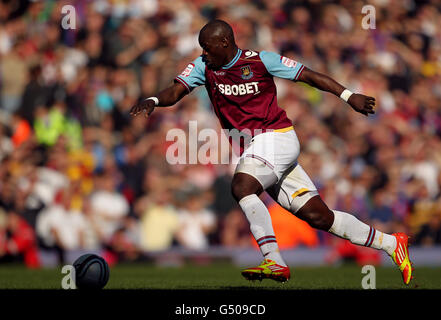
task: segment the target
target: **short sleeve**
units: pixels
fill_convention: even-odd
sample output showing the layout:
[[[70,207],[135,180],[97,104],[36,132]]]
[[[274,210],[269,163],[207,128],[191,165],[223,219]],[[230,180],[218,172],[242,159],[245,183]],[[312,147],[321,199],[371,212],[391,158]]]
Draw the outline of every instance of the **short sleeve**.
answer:
[[[267,70],[271,75],[277,77],[297,81],[297,80],[304,68],[304,65],[301,63],[292,59],[282,56],[276,53],[272,52],[261,51],[259,55]]]
[[[198,86],[205,84],[205,64],[202,60],[202,57],[200,56],[187,66],[185,70],[173,80],[182,84],[186,87],[189,92]]]

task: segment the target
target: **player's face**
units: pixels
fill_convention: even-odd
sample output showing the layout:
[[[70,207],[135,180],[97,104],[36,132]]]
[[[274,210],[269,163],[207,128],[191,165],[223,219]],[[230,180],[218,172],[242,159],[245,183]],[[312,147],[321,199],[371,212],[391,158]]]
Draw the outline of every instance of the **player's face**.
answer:
[[[202,55],[202,59],[208,68],[214,70],[220,69],[225,63],[226,53],[225,47],[223,45],[222,41],[211,40],[205,41],[201,40],[200,44],[203,50]]]

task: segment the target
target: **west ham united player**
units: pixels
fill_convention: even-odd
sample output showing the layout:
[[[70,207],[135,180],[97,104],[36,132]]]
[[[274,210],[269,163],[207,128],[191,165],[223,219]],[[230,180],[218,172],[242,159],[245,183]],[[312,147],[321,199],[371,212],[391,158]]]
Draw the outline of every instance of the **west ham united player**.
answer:
[[[321,90],[332,93],[347,102],[355,111],[367,116],[374,113],[375,99],[361,94],[353,93],[326,75],[315,72],[298,62],[273,52],[247,50],[238,48],[235,42],[233,31],[229,24],[221,20],[213,20],[200,29],[199,43],[203,50],[201,56],[196,59],[174,80],[174,84],[155,95],[133,106],[130,113],[134,116],[144,112],[147,118],[156,107],[172,106],[197,86],[205,85],[215,112],[223,128],[251,132],[252,138],[241,154],[232,182],[232,193],[248,219],[251,231],[259,246],[264,259],[259,266],[244,270],[241,275],[250,280],[267,278],[284,282],[290,278],[290,271],[279,251],[269,212],[258,196],[265,191],[284,208],[313,227],[328,232],[362,246],[370,247],[386,251],[397,265],[402,273],[404,284],[410,284],[412,269],[408,251],[408,236],[402,233],[386,234],[362,222],[349,213],[329,209],[318,194],[316,187],[297,161],[300,150],[299,142],[291,121],[277,104],[276,89],[273,77],[278,77],[296,82],[301,81]]]

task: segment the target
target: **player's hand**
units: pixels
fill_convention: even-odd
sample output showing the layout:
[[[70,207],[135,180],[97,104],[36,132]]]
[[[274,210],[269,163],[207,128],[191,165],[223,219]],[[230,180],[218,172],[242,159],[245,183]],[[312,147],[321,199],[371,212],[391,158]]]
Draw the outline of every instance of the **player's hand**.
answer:
[[[367,96],[361,94],[357,94],[353,93],[349,98],[347,102],[356,111],[365,115],[366,116],[368,116],[368,114],[374,114],[375,112],[375,98]]]
[[[130,111],[130,115],[135,116],[135,117],[142,112],[144,113],[145,118],[149,118],[147,117],[154,111],[155,107],[155,102],[152,100],[150,99],[146,99],[148,100],[143,100],[139,102],[132,107]]]

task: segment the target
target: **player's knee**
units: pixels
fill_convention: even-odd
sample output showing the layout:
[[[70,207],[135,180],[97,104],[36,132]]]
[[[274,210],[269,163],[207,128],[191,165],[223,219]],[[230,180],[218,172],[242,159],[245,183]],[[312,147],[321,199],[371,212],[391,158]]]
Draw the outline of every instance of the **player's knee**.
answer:
[[[309,202],[303,207],[298,211],[297,216],[301,219],[307,222],[311,227],[322,230],[327,231],[331,228],[333,222],[334,216],[333,212],[319,199],[314,200]]]
[[[243,198],[249,195],[257,193],[251,187],[243,183],[237,182],[236,183],[232,183],[231,188],[231,192],[236,201],[240,201]]]
[[[329,230],[329,229],[332,225],[332,221],[330,215],[333,212],[329,213],[320,211],[321,212],[310,212],[306,217],[305,221],[312,227],[316,229],[327,231]]]
[[[240,174],[236,174],[233,179],[231,186],[231,192],[236,201],[240,201],[243,198],[249,195],[254,194],[258,195],[262,192],[262,188],[259,182],[252,177],[248,175]]]

